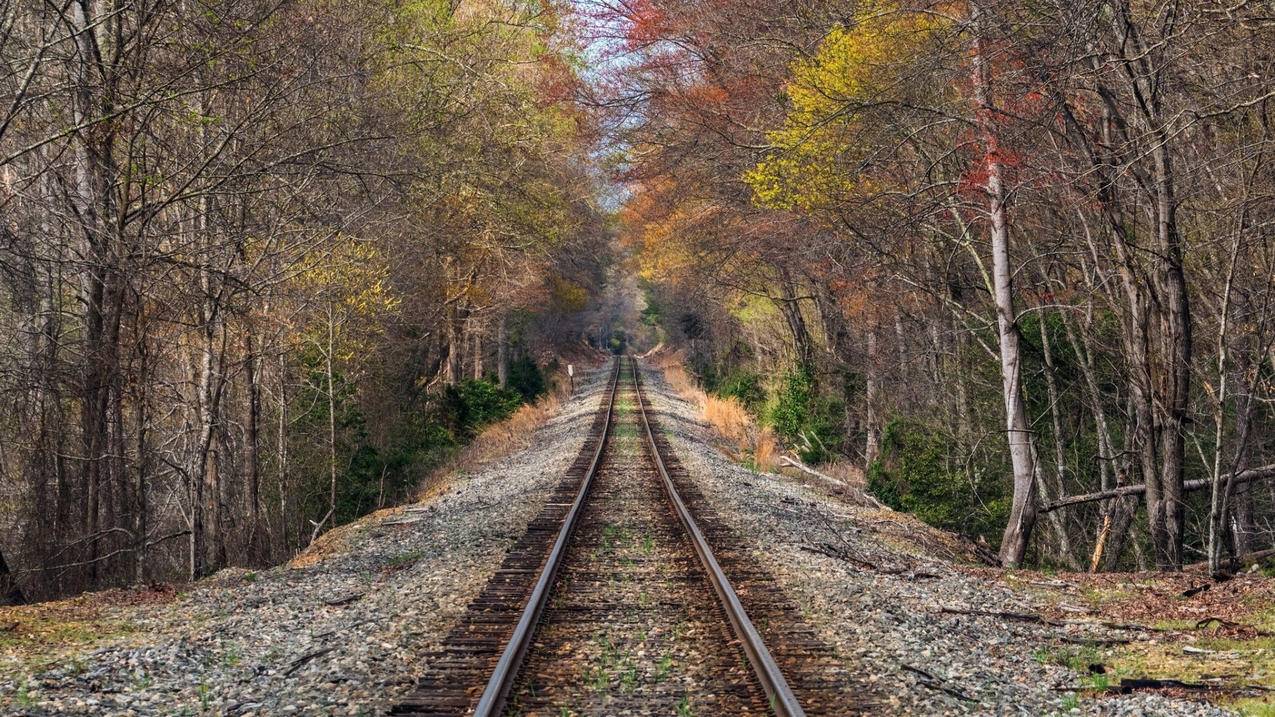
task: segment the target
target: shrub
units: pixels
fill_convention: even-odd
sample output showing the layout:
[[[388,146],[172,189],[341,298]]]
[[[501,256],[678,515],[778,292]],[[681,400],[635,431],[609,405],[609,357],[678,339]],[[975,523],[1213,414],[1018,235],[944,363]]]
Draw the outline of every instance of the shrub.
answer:
[[[803,461],[810,463],[820,463],[830,459],[841,442],[840,429],[840,406],[837,402],[820,396],[811,372],[807,369],[796,369],[785,375],[770,411],[769,419],[776,432],[798,451]]]
[[[1002,473],[1003,465],[980,465],[960,459],[957,440],[944,430],[907,419],[895,419],[888,423],[882,435],[881,457],[868,468],[869,489],[883,502],[896,509],[912,513],[931,525],[960,533],[972,538],[982,536],[995,544],[1008,513],[1008,502],[1003,484],[998,478]]]
[[[760,375],[746,371],[740,371],[728,375],[715,388],[714,392],[720,396],[734,398],[750,412],[754,415],[759,415],[768,397]]]
[[[509,363],[507,382],[508,389],[518,393],[524,402],[532,402],[546,392],[547,386],[544,374],[538,365],[528,357],[524,356]]]
[[[476,436],[485,426],[504,419],[511,415],[523,402],[523,397],[518,391],[504,389],[484,379],[469,379],[454,387],[448,387],[444,402],[450,410],[451,417],[458,431],[466,440]]]

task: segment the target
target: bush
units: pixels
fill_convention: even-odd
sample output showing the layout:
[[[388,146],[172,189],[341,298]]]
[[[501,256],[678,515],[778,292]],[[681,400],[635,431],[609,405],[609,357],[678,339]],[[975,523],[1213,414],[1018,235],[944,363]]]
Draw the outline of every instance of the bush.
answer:
[[[515,360],[509,364],[507,381],[508,389],[519,394],[524,402],[532,402],[546,392],[547,386],[545,377],[539,366],[529,358],[525,356]]]
[[[944,430],[906,419],[896,419],[888,423],[883,433],[880,458],[868,468],[869,489],[883,502],[896,509],[912,513],[931,525],[973,538],[980,536],[995,544],[1007,517],[1009,504],[1004,486],[1000,480],[1004,466],[998,465],[977,466],[961,459],[956,439]]]
[[[745,371],[739,371],[729,375],[715,387],[714,393],[724,398],[734,398],[755,416],[760,414],[768,397],[760,375]]]
[[[448,387],[445,397],[445,404],[449,410],[453,424],[465,441],[475,436],[487,425],[508,418],[523,402],[523,397],[518,391],[503,389],[489,381],[482,379],[471,379],[463,382],[458,386]]]
[[[770,412],[769,420],[778,434],[797,449],[803,461],[810,463],[821,463],[830,459],[841,442],[840,419],[840,405],[836,401],[823,398],[819,394],[813,377],[809,369],[797,369],[785,375]]]

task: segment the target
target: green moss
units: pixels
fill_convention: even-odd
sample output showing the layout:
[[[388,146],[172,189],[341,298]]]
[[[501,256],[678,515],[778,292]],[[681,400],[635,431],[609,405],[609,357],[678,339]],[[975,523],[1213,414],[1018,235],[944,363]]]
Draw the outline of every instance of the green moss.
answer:
[[[0,634],[0,673],[23,681],[27,675],[34,674],[54,666],[74,666],[80,654],[101,644],[136,632],[137,627],[128,620],[102,616],[95,607],[87,607],[78,603],[51,603],[51,607],[39,605],[16,608],[0,613],[0,624],[15,623],[15,627]]]
[[[385,568],[395,570],[404,569],[410,567],[420,560],[426,553],[422,550],[412,550],[393,556],[386,561]]]
[[[1275,704],[1272,703],[1272,697],[1266,696],[1258,698],[1247,698],[1234,701],[1229,706],[1237,710],[1240,714],[1252,717],[1275,717]]]
[[[1062,666],[1083,673],[1088,673],[1090,665],[1103,663],[1103,657],[1097,648],[1090,646],[1051,646],[1039,648],[1032,657],[1042,664]]]
[[[1270,688],[1275,686],[1275,637],[1262,636],[1251,638],[1213,637],[1206,631],[1194,631],[1194,622],[1183,620],[1162,621],[1165,627],[1178,628],[1195,636],[1189,643],[1173,640],[1130,644],[1116,649],[1108,659],[1107,666],[1113,681],[1126,677],[1143,677],[1197,681],[1225,676],[1225,683],[1235,687],[1251,685]],[[1275,708],[1269,696],[1256,697],[1242,697],[1226,701],[1229,706],[1249,715],[1275,715]],[[1275,620],[1275,609],[1268,608],[1243,618],[1244,623],[1261,629]],[[1201,651],[1194,654],[1183,651],[1186,644]]]

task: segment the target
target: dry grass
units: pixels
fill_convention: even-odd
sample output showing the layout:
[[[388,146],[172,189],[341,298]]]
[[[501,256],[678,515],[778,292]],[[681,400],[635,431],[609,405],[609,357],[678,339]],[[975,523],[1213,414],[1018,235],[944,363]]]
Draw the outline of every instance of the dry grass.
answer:
[[[475,470],[483,465],[529,446],[532,434],[551,417],[558,412],[564,397],[556,393],[545,396],[533,404],[524,404],[507,419],[489,426],[472,441],[454,455],[443,465],[433,471],[427,476],[416,498],[421,501],[434,497],[449,483],[451,478],[462,470]]]
[[[777,438],[770,428],[759,425],[738,400],[710,395],[703,391],[685,369],[681,355],[674,352],[662,352],[651,357],[651,363],[663,371],[666,381],[672,389],[698,407],[700,418],[706,423],[729,445],[736,447],[737,459],[750,463],[753,468],[759,471],[773,472],[777,469],[782,450]]]
[[[29,605],[0,607],[0,676],[16,676],[66,663],[65,657],[124,637],[140,629],[129,620],[128,606],[169,603],[177,598],[176,589],[166,586],[132,589],[115,589],[94,593],[87,593],[73,598]]]
[[[828,464],[824,464],[819,467],[820,472],[842,483],[849,488],[862,492],[867,489],[867,482],[864,470],[860,467],[846,460],[842,459]]]
[[[753,440],[753,453],[754,461],[758,469],[769,472],[775,472],[779,465],[779,459],[782,454],[782,448],[777,437],[769,427],[762,427],[757,431]]]

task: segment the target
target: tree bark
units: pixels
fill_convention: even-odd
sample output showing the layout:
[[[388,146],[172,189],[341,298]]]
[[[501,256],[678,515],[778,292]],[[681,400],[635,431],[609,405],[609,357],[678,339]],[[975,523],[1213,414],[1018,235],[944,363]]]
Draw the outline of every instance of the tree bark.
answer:
[[[812,340],[796,294],[792,277],[787,268],[781,268],[780,273],[782,294],[778,303],[782,314],[785,318],[791,335],[798,365],[803,368],[808,369],[813,366],[814,354]]]
[[[22,589],[13,576],[10,568],[4,557],[3,550],[0,548],[0,605],[18,605],[26,603]]]
[[[244,373],[246,383],[248,410],[245,440],[245,489],[248,506],[249,540],[249,549],[255,560],[261,531],[260,516],[260,482],[261,390],[257,352],[254,328],[250,325],[244,335]]]
[[[496,354],[497,372],[497,376],[498,382],[501,388],[507,388],[508,382],[507,330],[507,315],[501,314],[498,322]]]
[[[878,339],[879,328],[874,320],[869,319],[866,331],[865,401],[864,424],[866,437],[865,442],[865,468],[877,460],[880,450],[880,440],[881,432],[879,410],[880,374]]]
[[[1184,512],[1182,497],[1186,423],[1188,419],[1191,361],[1191,316],[1183,260],[1183,251],[1176,218],[1175,178],[1170,148],[1170,130],[1162,108],[1163,66],[1154,64],[1163,47],[1153,51],[1145,46],[1128,0],[1119,0],[1114,21],[1116,39],[1122,53],[1122,68],[1137,102],[1133,105],[1149,143],[1152,163],[1150,190],[1156,240],[1155,269],[1152,275],[1156,301],[1156,337],[1149,385],[1154,388],[1151,465],[1145,470],[1147,511],[1157,567],[1167,570],[1181,570]],[[1172,6],[1165,12],[1177,14],[1181,10]]]
[[[1021,340],[1014,304],[1008,220],[999,145],[995,129],[989,70],[981,36],[981,12],[975,3],[973,12],[976,31],[973,70],[977,120],[987,171],[985,190],[987,195],[993,265],[993,297],[996,309],[1006,431],[1013,472],[1013,494],[1010,513],[1000,546],[999,557],[1004,567],[1018,567],[1023,561],[1036,520],[1036,493],[1038,466],[1034,440],[1027,418],[1021,378]]]

